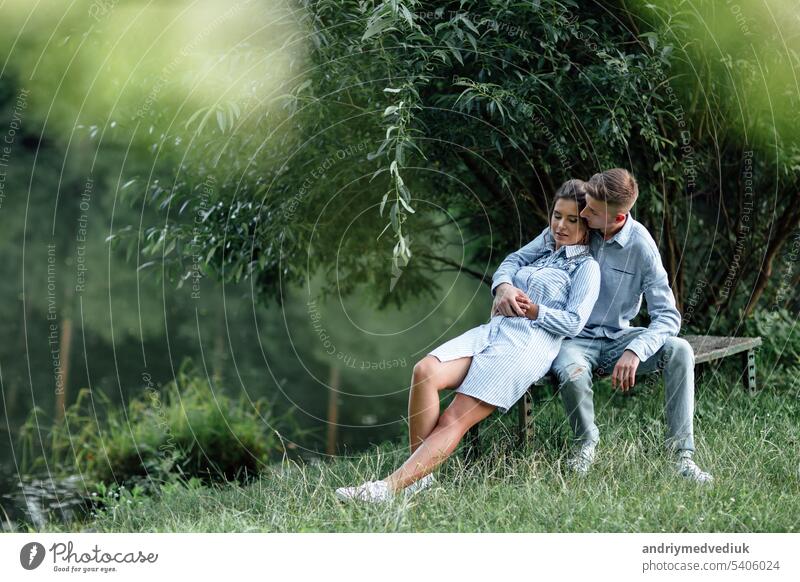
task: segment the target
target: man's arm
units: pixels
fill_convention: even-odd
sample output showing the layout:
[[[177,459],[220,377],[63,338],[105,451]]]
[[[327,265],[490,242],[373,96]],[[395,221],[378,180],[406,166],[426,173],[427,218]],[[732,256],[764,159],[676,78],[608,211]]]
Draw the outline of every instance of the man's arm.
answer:
[[[600,284],[600,269],[598,263],[594,260],[587,260],[577,268],[573,275],[568,299],[565,308],[561,310],[550,308],[540,304],[535,318],[531,317],[541,327],[559,336],[574,337],[583,329],[593,309],[599,294]]]
[[[645,261],[648,266],[643,276],[643,290],[651,322],[646,331],[634,339],[626,349],[636,354],[640,361],[645,361],[662,347],[667,338],[678,334],[681,326],[681,316],[676,307],[674,295],[669,285],[668,277],[654,242],[652,246],[648,245],[649,258]]]
[[[505,258],[496,271],[493,276],[491,289],[492,295],[495,295],[496,288],[503,283],[507,283],[513,286],[513,276],[520,267],[530,264],[548,251],[547,241],[550,236],[550,228],[548,226],[532,241],[515,252],[511,253]]]

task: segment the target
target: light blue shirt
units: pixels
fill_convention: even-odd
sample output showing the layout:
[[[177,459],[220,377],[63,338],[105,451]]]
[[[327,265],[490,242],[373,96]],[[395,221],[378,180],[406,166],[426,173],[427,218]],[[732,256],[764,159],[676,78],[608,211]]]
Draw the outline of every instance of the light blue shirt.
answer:
[[[634,352],[644,362],[662,347],[667,338],[678,334],[681,324],[681,317],[656,245],[646,228],[628,214],[623,228],[607,241],[596,230],[591,233],[590,249],[600,266],[601,278],[599,296],[585,326],[577,337],[618,339],[630,331],[646,329],[625,348]],[[554,241],[548,226],[533,241],[506,257],[493,276],[492,295],[501,283],[514,284],[513,276],[517,269],[535,261],[554,248]],[[629,322],[640,312],[643,294],[646,300],[651,323],[647,328],[631,327]]]
[[[529,264],[517,268],[512,277],[512,284],[527,293],[533,303],[538,304],[538,314],[533,324],[558,336],[565,337],[575,337],[584,327],[591,313],[598,296],[600,287],[600,271],[597,261],[591,256],[589,245],[574,245],[562,246],[556,252],[552,244],[543,255]]]

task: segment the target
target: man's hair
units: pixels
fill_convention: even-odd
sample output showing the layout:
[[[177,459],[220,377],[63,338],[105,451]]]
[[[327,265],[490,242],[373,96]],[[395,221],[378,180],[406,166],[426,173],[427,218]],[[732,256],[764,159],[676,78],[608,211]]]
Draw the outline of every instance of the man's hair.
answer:
[[[589,193],[592,197],[611,205],[620,210],[626,212],[632,208],[638,196],[638,186],[636,180],[630,172],[621,168],[614,168],[593,175],[588,182],[592,189]]]

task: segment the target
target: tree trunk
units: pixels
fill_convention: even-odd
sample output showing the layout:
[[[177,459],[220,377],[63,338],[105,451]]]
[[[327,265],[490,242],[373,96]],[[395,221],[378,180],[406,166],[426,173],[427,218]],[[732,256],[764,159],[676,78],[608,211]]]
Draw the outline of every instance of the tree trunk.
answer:
[[[330,369],[329,390],[327,417],[326,453],[329,455],[335,454],[338,435],[338,405],[340,382],[340,373],[339,368],[335,365],[331,365]]]
[[[224,312],[224,305],[218,311],[217,315],[215,339],[214,340],[213,359],[212,382],[215,387],[219,387],[222,380],[223,368],[223,364],[225,357],[225,340],[226,334]]]
[[[670,200],[665,195],[664,206],[663,229],[664,241],[666,249],[665,264],[671,287],[675,297],[677,309],[682,313],[684,296],[683,275],[682,263],[680,260],[680,255],[672,221]]]
[[[60,338],[59,343],[59,361],[60,367],[57,380],[55,413],[56,421],[59,422],[63,420],[66,406],[66,396],[68,391],[69,369],[73,328],[71,317],[65,317],[62,321]]]
[[[769,279],[772,274],[773,261],[783,247],[792,232],[797,228],[800,223],[800,209],[796,206],[792,207],[790,206],[773,227],[772,232],[776,233],[776,236],[770,240],[765,254],[765,258],[755,283],[753,292],[750,297],[744,312],[745,317],[750,317],[755,309],[759,300],[767,286]]]

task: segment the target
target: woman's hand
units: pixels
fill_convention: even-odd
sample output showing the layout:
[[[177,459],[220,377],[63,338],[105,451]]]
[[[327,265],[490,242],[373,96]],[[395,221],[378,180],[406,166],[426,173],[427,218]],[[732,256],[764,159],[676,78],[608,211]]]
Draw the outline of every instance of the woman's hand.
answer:
[[[525,292],[507,283],[503,283],[496,288],[494,300],[491,312],[491,316],[502,315],[510,317],[517,316],[525,316],[525,311],[531,303],[530,299]]]
[[[538,304],[530,303],[529,304],[525,311],[525,315],[528,319],[535,320],[538,318],[539,308]]]

